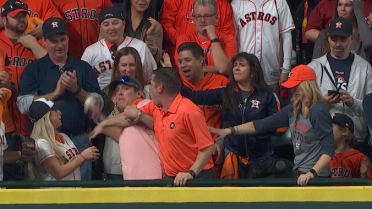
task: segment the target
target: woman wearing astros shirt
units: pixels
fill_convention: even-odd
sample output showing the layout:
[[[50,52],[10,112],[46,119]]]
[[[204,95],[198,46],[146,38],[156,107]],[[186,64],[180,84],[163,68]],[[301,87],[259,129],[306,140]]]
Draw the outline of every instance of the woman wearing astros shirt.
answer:
[[[62,124],[60,111],[54,107],[54,102],[41,98],[34,101],[30,106],[29,113],[30,118],[34,123],[31,136],[35,141],[35,146],[37,154],[34,160],[29,165],[29,180],[43,180],[47,181],[60,180],[80,180],[80,167],[85,160],[97,160],[100,154],[97,148],[93,146],[86,149],[80,154],[77,149],[69,137],[65,134],[58,132],[57,130]]]
[[[203,91],[193,91],[185,86],[182,87],[181,94],[199,105],[208,105],[210,106],[222,104],[222,127],[229,127],[242,124],[250,121],[265,118],[279,111],[280,107],[279,102],[276,96],[265,82],[261,66],[259,61],[255,55],[242,52],[232,58],[232,62],[233,66],[231,70],[230,82],[226,87]],[[252,136],[248,135],[234,136],[226,136],[223,144],[225,148],[225,158],[220,178],[226,179],[271,177],[274,175],[287,175],[284,173],[290,173],[291,164],[288,160],[276,158],[273,154],[273,148],[270,136],[275,134],[276,131],[285,131],[273,129],[265,133]]]
[[[293,96],[291,100],[291,104],[282,109],[281,111],[266,118],[223,129],[217,129],[211,128],[211,132],[220,135],[221,138],[229,135],[256,134],[264,133],[275,128],[286,126],[290,128],[292,142],[295,155],[294,164],[294,169],[297,173],[298,177],[297,182],[300,185],[306,185],[313,178],[318,176],[329,177],[330,172],[328,165],[334,152],[334,146],[332,126],[332,119],[326,106],[323,100],[318,86],[317,85],[315,72],[309,67],[305,65],[300,65],[292,69],[290,78],[280,85],[293,90]]]

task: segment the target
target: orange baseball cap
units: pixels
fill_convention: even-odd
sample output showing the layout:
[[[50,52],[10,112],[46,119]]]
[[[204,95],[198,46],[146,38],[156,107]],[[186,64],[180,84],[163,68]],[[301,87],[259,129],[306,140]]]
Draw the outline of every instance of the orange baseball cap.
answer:
[[[295,87],[301,83],[303,81],[317,80],[316,79],[316,75],[313,69],[306,65],[301,64],[293,68],[290,73],[289,78],[287,81],[282,83],[281,86],[285,87],[286,88],[291,88]]]

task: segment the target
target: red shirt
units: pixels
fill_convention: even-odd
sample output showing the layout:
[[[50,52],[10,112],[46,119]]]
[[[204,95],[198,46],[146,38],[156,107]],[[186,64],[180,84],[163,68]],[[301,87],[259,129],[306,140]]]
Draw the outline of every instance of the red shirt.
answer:
[[[99,35],[99,29],[98,16],[102,9],[109,6],[113,6],[110,0],[54,0],[53,2],[60,14],[64,18],[68,32],[69,36],[69,51],[71,55],[80,59],[86,47],[98,41]]]
[[[359,151],[355,149],[352,150],[344,153],[337,153],[335,152],[333,157],[329,164],[330,169],[332,178],[360,178],[360,168],[362,160],[366,157],[364,154]]]
[[[214,64],[212,52],[211,40],[207,39],[200,38],[196,32],[185,34],[184,34],[177,37],[176,48],[176,50],[174,56],[175,62],[177,66],[178,64],[178,55],[177,50],[180,45],[185,42],[195,42],[199,44],[197,45],[200,45],[204,52],[204,54],[207,59],[207,65],[209,66],[213,66]],[[217,34],[217,36],[220,40],[221,45],[227,57],[231,58],[236,55],[237,51],[237,42],[234,37],[233,41],[225,38],[230,38],[228,37]]]
[[[306,27],[306,31],[313,29],[321,30],[327,28],[328,28],[330,22],[333,18],[336,10],[336,0],[322,0],[321,2],[317,4],[313,11],[311,12],[308,23]],[[371,11],[372,13],[372,0],[364,0],[364,16],[368,16]]]
[[[22,73],[27,65],[31,63],[36,59],[33,53],[30,49],[26,48],[20,43],[14,43],[6,37],[3,29],[0,33],[0,47],[3,48],[9,62],[9,65],[5,66],[5,70],[10,74],[10,80],[14,85],[14,86],[18,92],[18,87],[20,78]],[[16,132],[25,135],[27,135],[29,132],[27,128],[28,116],[20,113],[16,104],[16,95],[8,101],[8,109],[10,113],[10,116],[13,120],[13,124],[10,123],[10,121],[4,121],[6,129],[6,133],[16,130]],[[39,40],[39,44],[43,45],[41,40]]]
[[[194,163],[199,152],[200,151],[214,144],[214,142],[207,127],[203,114],[199,107],[198,107],[188,99],[178,94],[173,101],[167,112],[163,112],[162,108],[155,105],[152,101],[148,104],[142,107],[141,110],[145,113],[153,116],[154,122],[154,131],[158,143],[160,155],[162,160],[166,176],[175,176],[180,172],[187,172]],[[211,157],[203,169],[204,171],[213,167],[213,162]]]
[[[192,14],[193,14],[193,8],[194,0],[164,0],[159,21],[163,27],[165,32],[164,34],[166,42],[166,49],[169,54],[174,55],[175,51],[176,42],[177,37],[183,34],[188,34],[192,33],[196,31]],[[232,7],[228,1],[224,0],[216,0],[218,8],[218,24],[216,28],[216,32],[221,34],[222,36],[226,36],[226,39],[231,40],[235,40],[235,30]]]

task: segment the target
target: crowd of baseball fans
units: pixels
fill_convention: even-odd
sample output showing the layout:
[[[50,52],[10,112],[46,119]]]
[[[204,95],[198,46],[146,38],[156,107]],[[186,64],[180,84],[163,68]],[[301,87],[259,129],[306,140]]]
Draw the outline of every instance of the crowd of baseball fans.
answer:
[[[297,178],[297,185],[306,185],[314,178],[372,178],[372,67],[372,0],[88,0],[39,0],[0,0],[0,180],[7,181],[106,180],[147,180],[172,179],[175,186],[184,186],[188,180],[199,179]],[[286,146],[277,146],[277,139],[287,141]]]

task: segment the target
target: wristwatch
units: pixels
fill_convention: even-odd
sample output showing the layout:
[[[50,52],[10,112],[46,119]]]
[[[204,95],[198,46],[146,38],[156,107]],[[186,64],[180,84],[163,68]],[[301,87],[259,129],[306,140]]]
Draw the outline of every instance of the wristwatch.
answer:
[[[189,170],[188,172],[193,178],[194,180],[196,178],[196,174],[193,170]]]
[[[314,176],[314,178],[318,177],[318,175],[316,171],[312,168],[312,169],[309,170],[309,172],[311,172]]]
[[[215,38],[211,40],[211,43],[218,42],[219,42],[221,41],[217,38]]]

